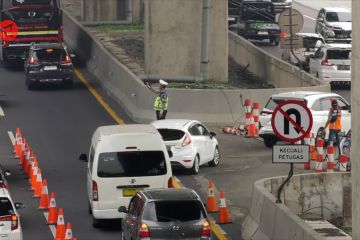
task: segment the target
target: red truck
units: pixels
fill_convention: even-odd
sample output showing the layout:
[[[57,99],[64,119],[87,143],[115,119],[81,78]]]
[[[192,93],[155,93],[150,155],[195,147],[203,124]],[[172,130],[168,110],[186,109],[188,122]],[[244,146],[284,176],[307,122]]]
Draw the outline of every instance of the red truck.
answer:
[[[4,26],[0,30],[0,36],[2,36],[0,43],[0,59],[6,62],[23,62],[27,52],[32,42],[39,43],[63,42],[63,35],[62,12],[60,5],[60,0],[0,0],[0,8],[1,12],[0,17],[0,22],[11,21],[17,25],[17,32],[8,32]],[[15,34],[14,39],[10,36]]]

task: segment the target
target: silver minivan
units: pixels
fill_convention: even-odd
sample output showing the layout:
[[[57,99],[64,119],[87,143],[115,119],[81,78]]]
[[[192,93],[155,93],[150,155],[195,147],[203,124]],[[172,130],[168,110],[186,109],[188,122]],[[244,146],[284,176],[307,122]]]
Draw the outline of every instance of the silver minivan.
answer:
[[[126,215],[122,220],[122,235],[121,239],[131,240],[140,239],[172,239],[203,240],[208,240],[212,239],[210,225],[205,208],[198,195],[194,190],[183,188],[181,189],[148,189],[138,192],[131,200],[128,209],[124,206],[119,207],[119,212],[126,213]]]

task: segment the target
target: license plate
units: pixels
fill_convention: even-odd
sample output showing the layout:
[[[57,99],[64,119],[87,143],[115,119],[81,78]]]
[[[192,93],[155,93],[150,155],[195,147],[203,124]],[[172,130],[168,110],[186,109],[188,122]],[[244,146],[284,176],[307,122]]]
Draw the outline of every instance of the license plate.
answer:
[[[268,35],[268,32],[264,31],[260,31],[259,30],[258,35]]]
[[[337,69],[340,70],[350,70],[350,65],[337,65]]]
[[[135,189],[123,189],[123,196],[126,197],[131,197],[135,195],[139,190],[140,190],[142,189],[137,189],[133,188]]]
[[[44,66],[44,69],[45,71],[50,70],[57,70],[57,66]]]

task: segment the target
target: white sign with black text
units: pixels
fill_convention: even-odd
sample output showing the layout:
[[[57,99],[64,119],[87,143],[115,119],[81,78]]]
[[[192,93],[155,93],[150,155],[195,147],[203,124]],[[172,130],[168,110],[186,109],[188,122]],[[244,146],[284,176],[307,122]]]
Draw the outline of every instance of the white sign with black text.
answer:
[[[273,148],[273,163],[296,163],[294,164],[301,163],[305,163],[309,162],[310,158],[309,146],[307,145],[274,145]]]

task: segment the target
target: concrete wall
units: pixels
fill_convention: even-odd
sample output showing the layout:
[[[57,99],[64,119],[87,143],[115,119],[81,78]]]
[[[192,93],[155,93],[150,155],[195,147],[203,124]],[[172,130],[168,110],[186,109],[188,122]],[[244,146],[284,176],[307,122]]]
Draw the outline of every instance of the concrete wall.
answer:
[[[232,32],[229,32],[229,56],[233,58],[238,63],[244,66],[249,65],[248,70],[253,73],[261,79],[268,83],[278,87],[290,87],[313,86],[323,84],[323,81],[312,76],[304,72],[300,72],[298,68],[279,59],[267,53],[261,49],[250,43],[247,40]]]
[[[353,39],[352,44],[352,75],[351,88],[352,116],[351,127],[353,132],[358,132],[360,128],[360,81],[359,83],[360,75],[360,25],[358,24],[360,20],[360,15],[354,14],[352,16],[353,27],[352,25],[352,35]],[[352,139],[352,144],[351,155],[355,161],[352,161],[352,174],[353,196],[352,194],[353,202],[353,206],[352,210],[353,214],[353,218],[352,220],[353,226],[360,226],[360,176],[359,178],[360,170],[360,161],[357,160],[356,156],[360,156],[360,135],[356,134],[353,134]],[[357,13],[356,10],[360,9],[360,1],[356,0],[352,0],[352,5],[353,13]],[[360,228],[354,227],[353,230],[353,239],[360,239]]]
[[[144,85],[141,80],[116,59],[97,41],[73,18],[64,11],[65,41],[70,48],[74,49],[79,58],[84,61],[88,70],[100,81],[100,85],[120,104],[134,121],[141,122],[149,122],[155,119],[154,112],[152,108],[155,95],[148,89]],[[244,121],[244,108],[241,106],[239,97],[242,93],[243,99],[249,98],[253,101],[257,101],[263,106],[271,95],[281,92],[297,90],[295,88],[279,88],[275,89],[259,89],[219,90],[201,90],[179,89],[169,89],[169,118],[190,118],[209,123],[230,124],[239,124],[239,122]],[[302,90],[329,91],[329,85],[321,85],[307,88],[302,88]]]
[[[299,240],[325,239],[316,232],[301,219],[298,215],[303,215],[309,218],[317,218],[322,217],[325,221],[337,217],[343,217],[345,212],[351,207],[351,203],[344,201],[344,197],[351,191],[350,177],[350,173],[336,173],[328,174],[324,174],[310,174],[296,175],[291,179],[290,183],[285,186],[283,194],[281,196],[283,204],[276,204],[276,198],[277,190],[281,183],[284,181],[285,177],[272,178],[259,180],[254,184],[252,196],[252,205],[249,214],[243,224],[242,231],[244,240],[253,239],[267,239],[280,240],[284,239]]]
[[[200,62],[202,15],[202,0],[194,0],[190,1],[178,0],[145,0],[145,70],[146,74],[172,76],[200,76]],[[221,0],[211,0],[210,14],[209,51],[209,80],[226,82],[228,74],[227,19],[227,1]]]
[[[90,22],[105,21],[111,21],[126,20],[126,5],[128,0],[82,0],[82,21]]]

